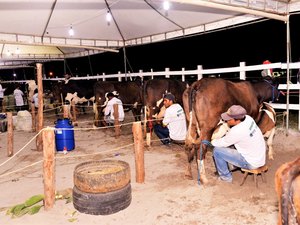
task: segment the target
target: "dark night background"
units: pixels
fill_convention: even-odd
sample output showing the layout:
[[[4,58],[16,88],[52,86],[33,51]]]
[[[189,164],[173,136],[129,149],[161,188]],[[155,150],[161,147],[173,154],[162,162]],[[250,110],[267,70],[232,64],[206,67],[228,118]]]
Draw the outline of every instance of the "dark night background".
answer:
[[[127,65],[127,71],[136,72],[140,70],[147,72],[153,69],[153,71],[163,71],[167,67],[174,71],[184,68],[187,70],[196,69],[198,65],[202,65],[204,69],[213,68],[231,67],[238,66],[240,62],[246,62],[246,65],[255,65],[260,64],[267,59],[273,62],[286,62],[286,25],[283,21],[270,20],[266,20],[243,26],[236,27],[210,33],[191,36],[162,42],[130,47],[126,47]],[[106,53],[85,57],[69,59],[65,61],[43,63],[43,73],[48,76],[50,71],[57,77],[62,77],[65,72],[71,74],[80,76],[102,74],[111,74],[125,71],[123,50],[121,48],[119,53]],[[299,61],[300,53],[300,34],[299,27],[300,15],[290,15],[291,47],[291,62],[295,62]],[[34,78],[34,68],[29,69],[0,70],[0,76],[2,80],[13,80],[13,73],[17,74],[17,79],[30,79]]]

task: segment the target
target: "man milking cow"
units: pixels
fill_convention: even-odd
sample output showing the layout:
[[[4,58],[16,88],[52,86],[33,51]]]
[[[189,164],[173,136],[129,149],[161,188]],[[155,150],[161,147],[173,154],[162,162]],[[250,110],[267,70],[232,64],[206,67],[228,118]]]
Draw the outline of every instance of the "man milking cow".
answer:
[[[113,126],[115,122],[114,107],[114,105],[117,105],[118,113],[118,121],[121,122],[124,120],[124,116],[125,116],[124,112],[123,105],[122,101],[115,96],[112,92],[108,92],[107,95],[108,100],[104,113],[104,119],[107,125],[109,126]]]
[[[229,125],[230,129],[223,137],[212,140],[212,145],[214,146],[213,155],[218,174],[219,174],[219,180],[227,182],[232,182],[232,176],[231,172],[228,167],[228,163],[232,165],[237,167],[252,170],[265,165],[266,157],[266,148],[264,138],[262,133],[260,129],[257,125],[252,117],[248,115],[246,111],[242,106],[238,105],[232,105],[228,110],[228,111],[221,114],[221,118]],[[234,148],[230,148],[233,144]]]
[[[154,125],[154,131],[164,145],[168,145],[172,142],[184,142],[184,141],[186,137],[187,128],[185,114],[183,108],[177,103],[175,103],[175,97],[174,95],[170,93],[166,93],[163,97],[163,103],[166,108],[166,111],[165,111],[163,120]]]

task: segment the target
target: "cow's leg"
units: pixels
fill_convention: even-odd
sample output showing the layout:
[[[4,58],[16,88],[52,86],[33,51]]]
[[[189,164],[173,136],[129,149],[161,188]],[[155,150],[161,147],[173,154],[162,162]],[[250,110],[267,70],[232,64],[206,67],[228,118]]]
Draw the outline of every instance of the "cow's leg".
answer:
[[[190,161],[187,165],[186,171],[185,174],[185,178],[189,179],[193,179],[191,167],[191,163]]]
[[[98,121],[99,117],[99,113],[98,109],[97,104],[95,101],[93,104],[94,118],[94,125],[98,127],[99,123]]]
[[[205,170],[204,159],[200,159],[202,160],[197,160],[197,163],[199,179],[202,184],[206,184],[208,183],[208,179],[207,179]]]
[[[133,105],[133,106],[131,110],[133,114],[135,121],[138,122],[136,121],[141,121],[141,108],[143,107],[139,106],[138,102],[135,102]]]
[[[270,133],[268,135],[267,139],[268,153],[268,157],[270,160],[274,160],[273,144],[273,140],[275,135],[275,127],[273,128],[269,131]]]

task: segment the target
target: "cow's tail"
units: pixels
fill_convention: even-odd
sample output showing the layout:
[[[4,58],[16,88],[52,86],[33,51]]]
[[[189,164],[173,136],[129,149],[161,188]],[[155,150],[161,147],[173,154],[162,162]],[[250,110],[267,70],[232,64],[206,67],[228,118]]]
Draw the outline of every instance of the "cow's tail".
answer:
[[[297,160],[292,163],[293,164],[291,168],[289,167],[282,171],[282,180],[281,184],[282,184],[281,190],[282,196],[281,205],[279,206],[281,209],[281,214],[282,224],[284,225],[288,225],[289,223],[289,209],[291,210],[295,210],[295,208],[294,207],[290,207],[291,203],[293,206],[293,193],[291,189],[291,186],[294,179],[298,176],[300,176],[300,158],[297,159]],[[297,212],[291,212],[292,215],[296,215]]]
[[[193,130],[192,132],[193,126],[193,122],[195,118],[194,119],[193,110],[193,104],[195,96],[196,90],[191,86],[189,91],[188,94],[188,109],[189,117],[188,132],[187,140],[190,144],[191,145],[194,143],[194,139],[192,136]],[[188,160],[190,163],[193,159],[195,155],[195,150],[194,146],[190,146],[189,145],[190,150],[188,154]]]

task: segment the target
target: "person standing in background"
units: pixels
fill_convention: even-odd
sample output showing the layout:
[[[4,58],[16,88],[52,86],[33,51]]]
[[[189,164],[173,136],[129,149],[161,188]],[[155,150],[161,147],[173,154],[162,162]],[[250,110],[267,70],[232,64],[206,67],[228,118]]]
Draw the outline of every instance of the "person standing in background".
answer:
[[[35,89],[34,92],[34,94],[32,98],[32,103],[34,103],[34,106],[37,111],[38,107],[38,89]]]
[[[266,78],[270,77],[268,78],[272,78],[273,76],[273,69],[271,68],[267,69],[265,69],[262,71],[261,72],[262,77]],[[262,63],[265,64],[263,65],[270,64],[272,63],[268,60],[266,60]]]
[[[15,90],[14,91],[14,95],[15,99],[16,107],[17,112],[21,110],[22,110],[23,106],[24,106],[24,102],[23,98],[24,94],[22,90],[20,90],[20,86],[17,86]]]
[[[3,89],[0,81],[0,110],[2,113],[3,109],[3,105],[4,91],[6,90],[4,87]]]

